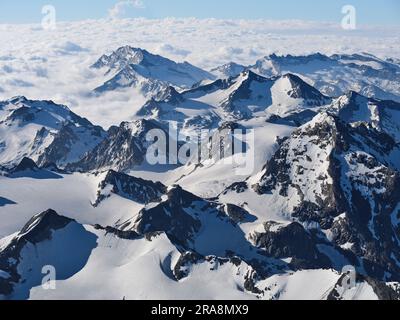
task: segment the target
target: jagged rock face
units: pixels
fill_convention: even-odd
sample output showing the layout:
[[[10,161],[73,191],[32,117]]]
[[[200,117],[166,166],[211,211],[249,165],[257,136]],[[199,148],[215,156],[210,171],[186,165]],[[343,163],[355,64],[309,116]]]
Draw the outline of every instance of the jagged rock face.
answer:
[[[253,217],[246,211],[230,204],[228,212],[226,207],[217,202],[200,198],[184,190],[178,186],[170,188],[159,204],[152,203],[140,211],[138,215],[122,223],[117,223],[116,228],[124,232],[132,231],[144,237],[151,238],[153,234],[164,233],[173,244],[181,251],[189,251],[193,253],[182,258],[175,270],[175,279],[179,280],[185,277],[185,272],[180,269],[182,265],[197,263],[201,257],[212,256],[225,258],[240,257],[247,265],[252,266],[253,271],[263,275],[270,274],[273,270],[285,268],[286,264],[276,259],[267,257],[265,253],[257,252],[257,248],[246,239],[244,232],[239,228],[238,223],[254,222]]]
[[[291,98],[298,99],[305,99],[310,101],[310,103],[314,103],[317,105],[323,105],[329,99],[323,95],[316,89],[302,80],[301,78],[292,74],[288,74],[283,76],[283,77],[288,79],[291,85],[291,90],[287,93]]]
[[[400,103],[392,101],[383,101],[365,97],[353,91],[335,100],[332,105],[332,110],[344,121],[348,123],[354,123],[361,122],[368,123],[373,128],[379,131],[384,132],[394,139],[396,143],[400,143],[400,125],[399,121],[400,115]]]
[[[307,78],[314,87],[323,93],[331,97],[337,97],[351,90],[356,91],[369,97],[373,97],[386,100],[392,100],[400,102],[399,80],[400,68],[398,62],[394,61],[383,60],[368,54],[339,55],[327,56],[319,53],[302,56],[292,56],[294,55],[280,56],[274,54],[265,57],[257,61],[255,65],[248,68],[261,75],[269,77],[281,75],[287,73],[299,74],[302,77]]]
[[[51,240],[53,231],[61,229],[74,221],[71,219],[59,216],[54,210],[48,210],[38,215],[34,216],[10,242],[8,245],[0,250],[0,270],[8,274],[8,278],[0,277],[0,295],[7,296],[13,292],[13,287],[21,280],[21,276],[18,271],[18,266],[21,260],[21,253],[28,244],[35,245],[46,240]]]
[[[129,46],[119,48],[109,55],[104,55],[92,65],[92,68],[99,69],[107,67],[110,70],[117,69],[121,69],[132,64],[140,64],[144,59],[144,54],[148,52],[144,50],[133,48]]]
[[[202,103],[197,102],[183,93],[178,93],[173,87],[168,87],[160,92],[154,97],[145,103],[135,115],[149,119],[154,119],[160,122],[167,123],[178,123],[178,126],[183,128],[204,129],[214,128],[218,123],[221,120],[219,116],[212,111],[212,106]]]
[[[102,85],[94,89],[94,91],[99,94],[109,91],[126,88],[137,88],[140,93],[147,97],[151,97],[159,95],[159,93],[168,88],[168,84],[158,80],[154,79],[148,79],[138,74],[133,66],[129,65],[120,70],[112,79],[107,81]]]
[[[65,164],[71,163],[79,160],[83,157],[85,152],[89,152],[103,140],[105,136],[105,133],[103,129],[99,127],[91,127],[87,128],[83,127],[76,127],[73,123],[68,122],[55,134],[52,142],[39,157],[38,162],[39,165],[45,165],[51,163],[56,165],[65,166]],[[79,150],[77,152],[73,150]]]
[[[236,77],[243,72],[246,71],[246,67],[242,65],[232,62],[231,62],[215,68],[210,71],[213,74],[219,79],[227,79],[231,78]]]
[[[372,278],[367,276],[357,275],[356,279],[357,283],[362,283],[362,282],[366,283],[371,286],[378,299],[382,301],[389,301],[400,300],[400,293],[398,289],[393,287],[387,283],[380,282]],[[327,300],[333,301],[350,299],[346,295],[348,291],[348,284],[346,284],[347,279],[346,275],[342,275],[332,290],[328,295]]]
[[[397,262],[399,252],[398,232],[392,222],[393,215],[400,201],[400,191],[396,187],[400,182],[400,175],[387,159],[390,155],[391,149],[397,146],[387,135],[363,123],[351,126],[330,114],[324,113],[314,118],[312,122],[296,130],[291,137],[282,141],[278,150],[266,166],[264,174],[259,183],[253,187],[260,194],[271,193],[290,200],[287,209],[292,216],[303,222],[317,222],[321,228],[330,234],[330,238],[336,245],[345,247],[362,259],[363,266],[369,275],[382,279],[400,279],[400,267]]]
[[[24,157],[21,161],[16,167],[11,170],[11,173],[24,172],[22,171],[31,170],[37,170],[39,169],[35,162],[32,159]]]
[[[216,202],[198,197],[184,190],[178,186],[174,186],[168,190],[166,194],[158,204],[150,204],[140,211],[138,215],[131,219],[116,226],[119,229],[125,231],[132,230],[143,236],[149,234],[161,232],[165,233],[168,237],[176,246],[197,252],[204,255],[221,255],[234,248],[237,243],[236,252],[246,255],[251,251],[251,245],[245,238],[243,233],[237,225],[235,220],[239,220],[247,222],[252,220],[252,216],[244,210],[236,211],[240,209],[230,205],[231,212],[231,216],[229,216],[224,206]],[[204,246],[205,242],[216,241],[212,239],[217,235],[210,233],[209,228],[217,228],[217,225],[222,239],[212,247]],[[229,244],[226,248],[220,243]]]
[[[196,202],[199,202],[206,206],[210,205],[193,195],[183,190],[179,186],[168,191],[167,194],[168,199],[162,202],[158,205],[148,209],[146,208],[142,210],[134,221],[128,221],[118,226],[119,229],[124,230],[133,230],[142,235],[161,231],[166,233],[173,241],[186,247],[189,247],[193,240],[194,235],[200,230],[201,224],[200,220],[188,212],[194,206]],[[204,207],[205,211],[208,208]]]
[[[298,127],[312,120],[317,114],[317,112],[312,110],[306,110],[285,116],[281,116],[274,114],[269,115],[267,118],[267,122],[281,125],[285,125],[289,126]]]
[[[144,51],[139,49],[134,48],[127,46],[119,48],[110,55],[104,55],[97,61],[92,65],[92,68],[98,69],[106,67],[110,69],[121,69],[131,64],[138,64],[142,62],[144,58]]]
[[[225,189],[223,193],[225,196],[228,192],[232,191],[239,194],[244,192],[249,189],[247,182],[237,182],[230,185],[226,190]]]
[[[86,172],[91,171],[107,170],[112,169],[118,171],[125,171],[143,163],[147,152],[147,149],[151,142],[146,141],[146,135],[150,130],[155,129],[163,130],[155,122],[146,120],[139,120],[131,123],[125,122],[118,127],[112,127],[108,130],[106,138],[90,152],[86,154],[83,159],[66,167],[69,170],[74,170]]]
[[[214,68],[210,71],[212,74],[216,75],[218,79],[227,79],[229,78],[238,76],[238,75],[246,70],[246,67],[232,62],[227,64]]]
[[[137,115],[148,118],[153,118],[163,121],[177,122],[182,127],[195,129],[202,128],[215,129],[222,123],[226,121],[234,121],[250,119],[257,116],[277,116],[286,119],[290,122],[297,122],[302,124],[310,119],[322,108],[330,103],[331,99],[325,96],[298,77],[290,74],[278,77],[265,78],[248,70],[234,77],[225,79],[219,79],[211,83],[205,84],[179,93],[169,88],[160,93],[157,97],[150,100],[138,111]]]
[[[156,182],[148,181],[111,170],[109,170],[105,177],[100,183],[98,187],[97,198],[93,206],[98,206],[103,201],[113,194],[115,194],[141,204],[146,204],[161,200],[161,196],[166,193],[167,189],[163,184]]]
[[[163,121],[178,121],[183,123],[187,120],[185,115],[181,112],[174,109],[184,102],[183,96],[179,93],[172,87],[169,86],[157,93],[157,95],[145,103],[139,110],[136,115],[141,117],[152,118]],[[201,122],[205,122],[205,120],[197,119],[200,121],[195,123],[197,125],[201,125]]]
[[[191,266],[200,263],[205,258],[198,254],[197,253],[188,251],[189,252],[185,252],[180,256],[173,269],[173,274],[176,280],[179,281],[185,278],[189,275]]]
[[[246,130],[236,122],[227,121],[221,124],[217,129],[212,131],[201,139],[198,144],[198,153],[193,156],[188,162],[187,165],[189,166],[193,164],[197,165],[210,164],[217,162],[222,159],[230,157],[236,154],[247,152],[249,146],[246,144],[245,139]],[[241,133],[243,137],[239,137]]]
[[[164,90],[161,92],[156,96],[154,98],[155,101],[164,101],[171,104],[176,105],[183,101],[183,97],[178,93],[174,87],[169,86]]]
[[[206,263],[211,272],[219,269],[228,264],[235,272],[237,280],[237,285],[241,287],[241,289],[262,297],[262,291],[255,286],[255,282],[259,280],[259,276],[252,266],[249,265],[240,258],[235,256],[228,258],[222,258],[214,256],[202,256],[195,252],[191,251],[183,252],[174,266],[173,265],[172,276],[177,281],[181,281],[188,277],[193,267]]]
[[[183,88],[189,88],[201,81],[207,79],[214,79],[211,74],[186,62],[184,63],[178,63],[157,55],[154,55],[145,50],[128,46],[125,46],[118,49],[109,55],[103,55],[92,67],[96,69],[101,69],[106,68],[106,75],[113,74],[112,78],[103,85],[94,90],[99,93],[111,90],[127,87],[133,87],[137,88],[146,96],[156,96],[170,85]]]
[[[230,79],[231,83],[230,87],[231,91],[228,97],[222,101],[220,107],[225,113],[230,115],[235,119],[246,119],[251,118],[253,112],[262,111],[272,104],[272,99],[270,91],[274,83],[273,79],[268,79],[260,76],[250,71],[248,71],[235,78]],[[251,110],[247,107],[251,105]]]
[[[255,217],[251,216],[246,210],[241,207],[231,204],[230,205],[229,203],[225,205],[225,211],[228,216],[237,224],[249,222],[253,222],[256,220]]]
[[[90,123],[87,119],[82,118],[72,112],[65,106],[56,104],[51,101],[39,101],[29,100],[24,97],[17,97],[0,103],[0,163],[7,167],[11,167],[18,163],[25,157],[29,157],[41,165],[47,162],[52,162],[63,167],[68,163],[77,161],[87,152],[100,142],[104,134],[103,129]]]
[[[0,268],[3,276],[0,276],[0,297],[7,299],[28,299],[30,295],[30,289],[42,285],[44,274],[43,268],[47,266],[54,268],[56,273],[54,275],[57,280],[64,280],[68,279],[78,272],[85,266],[92,251],[97,245],[97,237],[92,233],[86,230],[84,226],[69,218],[58,215],[54,210],[48,210],[35,216],[24,226],[20,232],[2,242],[0,248]]]
[[[296,270],[303,268],[307,269],[316,268],[329,268],[331,264],[329,259],[318,251],[316,238],[305,230],[301,224],[295,222],[285,226],[283,226],[275,222],[268,222],[264,224],[264,232],[256,232],[250,236],[250,238],[256,246],[264,249],[269,256],[280,259],[287,258],[291,258],[290,267]]]
[[[107,233],[105,234],[110,234],[114,235],[118,238],[121,239],[130,240],[134,240],[141,239],[142,237],[134,231],[129,230],[127,231],[123,231],[113,227],[107,226],[109,227],[103,227],[99,225],[96,225],[94,226],[96,230],[103,230]]]

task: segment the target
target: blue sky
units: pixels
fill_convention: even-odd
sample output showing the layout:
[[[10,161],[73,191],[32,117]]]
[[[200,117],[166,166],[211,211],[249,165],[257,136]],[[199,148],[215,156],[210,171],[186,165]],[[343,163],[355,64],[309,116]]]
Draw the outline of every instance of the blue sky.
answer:
[[[143,0],[145,8],[127,8],[123,17],[137,17],[141,16],[149,18],[178,17],[249,19],[295,19],[339,22],[341,18],[341,9],[343,5],[350,4],[355,6],[357,10],[358,24],[389,25],[400,25],[400,1],[395,0],[270,0]],[[119,1],[112,0],[0,0],[0,23],[33,23],[41,21],[41,9],[43,5],[49,4],[54,5],[57,11],[57,18],[62,21],[103,18],[107,17],[109,9]]]

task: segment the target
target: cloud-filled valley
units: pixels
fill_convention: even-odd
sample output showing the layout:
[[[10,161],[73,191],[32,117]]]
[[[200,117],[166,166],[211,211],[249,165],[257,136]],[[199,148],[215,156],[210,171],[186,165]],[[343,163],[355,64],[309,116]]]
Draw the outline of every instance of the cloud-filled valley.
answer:
[[[131,119],[136,109],[145,102],[142,97],[132,92],[109,93],[101,97],[91,97],[90,92],[105,81],[103,75],[89,68],[102,54],[109,53],[121,46],[128,45],[144,49],[177,61],[187,61],[201,68],[208,70],[232,61],[244,65],[254,64],[257,59],[272,53],[297,55],[318,52],[326,54],[363,52],[368,47],[368,52],[383,58],[390,57],[399,59],[400,55],[398,31],[394,27],[380,30],[366,27],[355,31],[347,31],[332,23],[325,23],[297,21],[234,20],[198,19],[193,18],[179,19],[171,18],[160,20],[136,19],[112,20],[92,20],[77,22],[58,22],[56,30],[43,30],[40,25],[0,25],[0,36],[7,45],[0,47],[0,98],[4,100],[17,95],[23,95],[33,99],[47,99],[67,105],[74,111],[105,127]]]

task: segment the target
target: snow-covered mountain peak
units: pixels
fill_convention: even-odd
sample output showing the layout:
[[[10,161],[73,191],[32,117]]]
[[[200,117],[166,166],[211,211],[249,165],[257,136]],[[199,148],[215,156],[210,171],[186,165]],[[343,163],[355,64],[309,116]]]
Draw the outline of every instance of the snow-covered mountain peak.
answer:
[[[41,164],[45,162],[52,162],[58,165],[62,165],[69,161],[76,161],[86,152],[102,139],[104,132],[101,127],[95,126],[86,119],[82,118],[71,111],[66,106],[57,104],[51,101],[30,100],[24,97],[18,97],[0,103],[0,164],[7,166],[12,166],[20,162],[24,157],[28,157]]]
[[[134,121],[121,123],[120,128],[120,129],[124,130],[129,131],[132,136],[136,136],[137,137],[141,136],[149,131],[153,129],[160,129],[162,128],[157,122],[153,120],[144,119],[140,119]]]
[[[303,125],[298,129],[301,130],[305,130],[305,128],[313,127],[317,125],[320,125],[324,123],[327,123],[328,125],[335,126],[338,120],[337,118],[332,112],[328,111],[323,111],[319,113],[311,120],[311,121]]]
[[[246,70],[242,72],[241,71],[240,75],[236,77],[235,81],[239,83],[243,83],[245,81],[254,81],[263,82],[270,79],[268,79],[256,73],[251,70]]]
[[[162,101],[173,104],[177,104],[183,101],[183,97],[181,95],[174,87],[170,86],[169,86],[164,90],[160,91],[153,99],[158,102]]]
[[[106,75],[111,75],[111,79],[107,81],[101,86],[94,90],[99,93],[112,90],[131,87],[136,88],[145,96],[152,96],[156,95],[162,90],[169,86],[174,86],[180,88],[190,88],[194,85],[206,79],[214,79],[214,76],[206,71],[194,66],[187,62],[182,63],[178,63],[164,57],[153,54],[143,49],[134,48],[129,46],[125,46],[118,49],[109,55],[103,55],[92,67],[98,69],[107,68]]]
[[[67,166],[68,170],[79,171],[105,171],[111,169],[123,172],[143,163],[147,153],[147,149],[152,142],[147,141],[146,136],[149,131],[153,129],[161,130],[168,136],[167,132],[163,128],[157,121],[150,119],[139,119],[139,120],[128,122],[123,122],[118,126],[114,126],[110,127],[105,136],[95,148],[85,154],[83,158],[78,161]]]
[[[284,55],[278,55],[274,53],[263,58],[258,60],[257,60],[255,64],[249,68],[260,74],[267,76],[276,76],[284,74],[289,72],[294,73],[301,73],[302,70],[307,70],[307,68],[317,68],[317,66],[321,67],[323,65],[331,62],[330,58],[320,53],[311,54],[302,56]],[[304,64],[304,69],[301,68]]]
[[[369,97],[373,97],[381,99],[400,101],[399,80],[400,66],[393,61],[388,61],[380,59],[372,55],[364,54],[339,54],[328,56],[318,53],[302,56],[287,55],[283,56],[271,55],[257,61],[254,65],[249,67],[257,73],[266,76],[272,76],[281,75],[287,73],[293,73],[302,76],[307,82],[326,95],[333,97],[337,97],[344,94],[350,90],[359,92]]]
[[[23,103],[28,101],[28,99],[24,96],[17,96],[13,97],[7,100],[0,105],[2,108],[6,102],[7,103],[8,103],[16,105],[20,103]]]
[[[137,65],[142,63],[146,56],[151,55],[147,51],[139,48],[135,48],[128,45],[119,48],[115,51],[108,55],[104,55],[97,61],[91,67],[98,69],[106,67],[110,69],[122,69],[128,65],[133,64]]]
[[[217,67],[212,69],[210,72],[215,75],[218,79],[227,79],[233,77],[234,77],[243,72],[246,68],[245,66],[233,62],[229,62],[229,63]]]
[[[295,75],[289,74],[269,78],[259,75],[251,70],[246,70],[234,77],[222,79],[184,91],[178,92],[172,88],[162,91],[159,96],[164,99],[151,99],[138,111],[137,116],[151,118],[167,122],[177,122],[185,128],[217,127],[221,122],[248,119],[254,117],[271,117],[272,115],[285,118],[293,115],[291,122],[304,123],[311,119],[321,108],[331,103],[331,99],[327,97]]]
[[[362,122],[370,125],[376,129],[387,133],[398,142],[400,141],[400,126],[399,122],[400,116],[400,104],[396,102],[392,101],[379,100],[371,98],[368,98],[354,91],[351,91],[346,94],[334,100],[331,106],[330,110],[335,113],[344,121],[351,124],[354,123],[354,124]]]
[[[30,288],[42,285],[43,273],[45,267],[54,267],[57,273],[57,279],[68,279],[84,267],[92,250],[96,245],[96,236],[88,231],[74,220],[58,214],[53,210],[49,209],[32,217],[19,232],[13,235],[4,243],[0,249],[0,267],[3,276],[0,276],[0,297],[6,297],[10,299],[28,299],[30,295]]]
[[[302,124],[308,121],[321,110],[331,103],[331,99],[324,95],[316,89],[308,84],[298,76],[293,74],[287,74],[273,78],[274,82],[271,88],[271,98],[272,96],[271,106],[265,111],[274,118],[275,117],[283,118],[296,124]]]
[[[313,61],[329,61],[330,59],[329,57],[319,52],[318,52],[307,55],[303,55],[297,56],[289,54],[287,55],[278,55],[274,53],[268,56],[265,56],[264,59],[279,63],[292,64],[307,63]]]
[[[4,101],[0,103],[1,108],[0,111],[0,121],[9,124],[15,123],[22,126],[26,124],[30,124],[35,123],[49,128],[56,129],[60,128],[63,122],[81,120],[81,119],[70,111],[66,106],[57,104],[51,101],[46,101],[30,100],[25,97],[21,96]]]
[[[161,200],[161,196],[166,193],[167,188],[159,182],[154,182],[135,177],[111,170],[104,174],[104,177],[99,184],[96,199],[93,205],[96,207],[105,200],[109,198],[114,194],[143,205]]]
[[[375,97],[375,92],[388,96],[397,94],[397,62],[383,60],[368,54],[327,56],[319,53],[302,56],[267,56],[251,67],[230,63],[212,70],[218,79],[187,63],[177,63],[142,49],[125,46],[108,55],[102,56],[93,66],[92,74],[105,72],[106,82],[102,90],[128,90],[122,93],[145,94],[147,103],[138,111],[132,105],[131,116],[106,131],[73,113],[66,107],[50,101],[34,101],[20,95],[0,103],[0,209],[3,222],[0,226],[0,299],[53,298],[98,298],[136,298],[141,295],[156,298],[184,297],[195,288],[202,288],[186,297],[279,299],[299,294],[298,288],[312,284],[313,297],[319,299],[342,298],[349,294],[341,287],[342,267],[353,265],[358,275],[354,292],[378,299],[387,295],[400,296],[391,287],[394,282],[400,283],[400,160],[400,103]],[[43,265],[55,266],[57,273],[57,290],[45,292],[41,287]],[[204,134],[196,146],[202,152],[187,152],[187,165],[175,164],[175,145],[181,157],[186,148],[184,141]],[[165,150],[153,150],[154,143],[148,134],[153,129],[162,130],[166,137]],[[251,173],[232,174],[240,165],[245,152],[253,152]],[[154,283],[163,283],[161,290],[154,290]],[[84,281],[86,290],[78,290]],[[366,90],[374,97],[365,96]],[[174,128],[169,137],[168,128]]]
[[[373,112],[377,111],[373,107],[373,103],[379,101],[372,100],[365,97],[354,91],[350,91],[343,95],[338,98],[333,100],[331,111],[337,113],[341,119],[349,123],[362,121],[366,122],[370,122],[373,120],[378,120],[379,114]]]
[[[391,214],[396,211],[400,198],[400,194],[396,189],[396,184],[400,182],[400,175],[397,170],[398,164],[391,154],[398,147],[388,135],[373,128],[362,124],[355,126],[350,125],[331,112],[321,112],[311,121],[294,131],[289,138],[280,141],[280,147],[265,167],[263,176],[258,184],[254,185],[254,190],[258,193],[264,195],[270,194],[272,202],[280,208],[281,212],[288,213],[293,217],[304,223],[317,222],[329,239],[347,251],[346,256],[350,253],[362,256],[363,264],[369,274],[380,277],[386,277],[382,269],[391,270],[392,277],[400,278],[400,267],[397,262],[397,257],[400,253],[398,242],[392,241],[394,234],[390,231],[392,222]],[[382,255],[382,243],[386,254]],[[387,225],[388,228],[382,228],[382,224]],[[369,248],[361,251],[360,248]]]
[[[312,86],[307,83],[298,76],[290,73],[287,73],[279,78],[277,81],[280,82],[280,86],[281,90],[286,90],[289,96],[294,99],[304,99],[309,101],[309,103],[315,102],[316,104],[320,106],[329,102],[331,100]]]
[[[37,164],[31,159],[26,157],[24,157],[21,161],[12,171],[15,172],[19,172],[29,170],[37,170],[38,168]]]
[[[62,216],[58,215],[58,213],[50,209],[43,212],[32,217],[32,219],[23,227],[18,235],[18,239],[23,238],[28,241],[32,243],[38,242],[42,240],[47,237],[51,237],[51,233],[52,231],[64,228],[64,227],[75,220]]]

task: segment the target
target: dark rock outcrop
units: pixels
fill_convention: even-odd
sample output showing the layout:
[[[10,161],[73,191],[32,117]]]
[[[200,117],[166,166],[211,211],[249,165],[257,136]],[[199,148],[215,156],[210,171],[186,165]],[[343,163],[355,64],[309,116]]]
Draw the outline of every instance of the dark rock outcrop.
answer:
[[[317,243],[313,235],[308,232],[298,223],[292,223],[286,226],[282,226],[274,222],[268,222],[264,224],[265,231],[261,233],[256,232],[249,237],[256,246],[265,250],[267,255],[278,259],[293,258],[289,264],[289,265],[296,270],[300,269],[321,268],[327,268],[331,267],[330,260],[324,255],[319,252],[317,248]]]
[[[112,193],[136,202],[143,204],[147,204],[151,202],[156,202],[161,200],[161,196],[166,193],[167,189],[162,183],[149,181],[131,176],[111,170],[109,170],[105,177],[100,183],[98,187],[97,198],[93,206],[98,206],[101,202],[110,197]],[[111,186],[111,190],[106,190],[107,186]]]
[[[400,267],[397,262],[400,255],[400,247],[396,230],[392,222],[392,215],[400,202],[400,191],[396,186],[400,184],[400,174],[389,160],[392,152],[397,146],[385,132],[381,132],[364,123],[348,125],[334,114],[319,114],[309,123],[299,128],[288,138],[282,141],[279,148],[264,169],[264,174],[259,183],[252,187],[258,194],[278,194],[284,198],[297,193],[298,203],[290,212],[293,217],[304,223],[316,222],[324,230],[331,232],[334,246],[341,246],[351,243],[350,251],[361,259],[368,275],[380,280],[385,280],[385,274],[390,273],[390,279],[394,281],[400,280]]]

